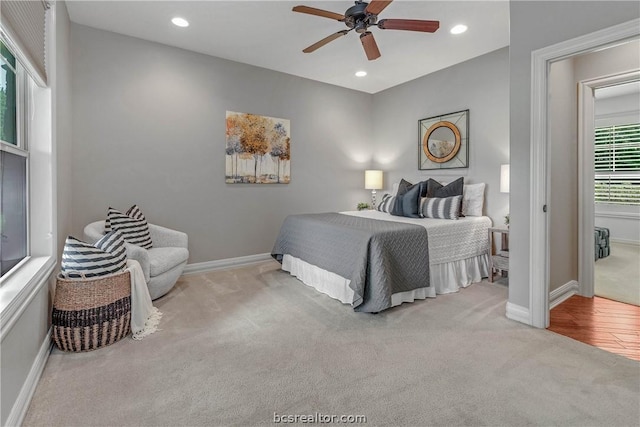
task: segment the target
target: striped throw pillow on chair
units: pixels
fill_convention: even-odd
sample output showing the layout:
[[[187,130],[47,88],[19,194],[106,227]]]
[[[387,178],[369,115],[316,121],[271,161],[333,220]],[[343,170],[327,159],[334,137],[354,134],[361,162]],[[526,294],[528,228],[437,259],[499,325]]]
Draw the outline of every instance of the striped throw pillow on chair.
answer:
[[[117,230],[121,232],[126,242],[148,249],[152,248],[152,241],[150,236],[148,224],[145,217],[140,210],[137,205],[133,205],[125,214],[113,208],[109,207],[106,221],[112,230]]]

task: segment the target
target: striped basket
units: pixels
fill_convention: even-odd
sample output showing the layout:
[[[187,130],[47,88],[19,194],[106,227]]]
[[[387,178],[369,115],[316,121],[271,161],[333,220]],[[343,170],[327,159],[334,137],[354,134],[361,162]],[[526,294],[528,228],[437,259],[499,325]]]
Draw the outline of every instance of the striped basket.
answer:
[[[130,271],[96,278],[82,279],[68,279],[58,276],[52,314],[52,339],[60,350],[72,352],[81,352],[94,350],[115,343],[130,333],[131,315],[131,294]]]

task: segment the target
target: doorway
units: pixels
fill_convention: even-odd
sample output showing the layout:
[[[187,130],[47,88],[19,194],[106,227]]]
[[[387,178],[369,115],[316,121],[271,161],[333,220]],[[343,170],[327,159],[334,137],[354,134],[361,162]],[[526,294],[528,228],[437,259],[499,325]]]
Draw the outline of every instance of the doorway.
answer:
[[[549,80],[548,71],[552,63],[581,54],[598,51],[632,40],[638,40],[640,36],[638,19],[532,52],[532,61],[531,152],[530,174],[531,190],[531,204],[534,208],[531,212],[530,242],[531,246],[529,263],[530,279],[530,314],[531,324],[536,327],[545,328],[549,325],[550,290],[549,285],[549,265],[550,231],[547,213],[548,204],[549,172],[548,122],[549,116],[548,96]],[[578,281],[567,282],[558,296],[563,300],[576,293],[578,288],[581,294],[585,292],[584,286],[593,288],[593,269],[590,277],[583,277],[584,270],[584,261],[590,257],[593,264],[594,246],[585,242],[593,242],[593,226],[584,223],[593,218],[593,213],[584,212],[583,205],[578,205],[578,212],[581,217],[578,233]],[[584,195],[583,199],[590,199],[579,184],[578,193]]]
[[[609,86],[596,88],[594,92],[595,112],[595,225],[598,232],[596,246],[594,273],[594,295],[616,301],[640,306],[640,267],[638,263],[640,256],[640,193],[637,189],[640,185],[640,80],[632,80]],[[640,57],[640,46],[635,46],[635,55]]]

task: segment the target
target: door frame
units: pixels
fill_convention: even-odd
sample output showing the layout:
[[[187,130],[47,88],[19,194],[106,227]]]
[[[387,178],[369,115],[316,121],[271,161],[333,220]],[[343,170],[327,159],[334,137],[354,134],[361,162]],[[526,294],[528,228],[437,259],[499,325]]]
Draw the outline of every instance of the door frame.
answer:
[[[594,229],[595,225],[594,183],[595,176],[594,163],[595,104],[595,90],[601,88],[640,80],[640,69],[629,72],[623,72],[601,77],[585,80],[578,82],[578,187],[579,193],[578,197],[579,223],[579,251],[578,268],[579,294],[585,297],[593,297],[595,293],[594,269],[595,265]]]
[[[530,137],[531,141],[530,158],[530,182],[531,186],[530,201],[531,215],[529,233],[531,248],[529,260],[529,275],[530,325],[543,329],[549,326],[549,223],[547,215],[549,169],[548,165],[549,115],[548,107],[549,101],[549,71],[552,63],[578,55],[603,49],[633,39],[640,38],[640,19],[635,19],[624,23],[537,50],[531,52],[531,120]]]

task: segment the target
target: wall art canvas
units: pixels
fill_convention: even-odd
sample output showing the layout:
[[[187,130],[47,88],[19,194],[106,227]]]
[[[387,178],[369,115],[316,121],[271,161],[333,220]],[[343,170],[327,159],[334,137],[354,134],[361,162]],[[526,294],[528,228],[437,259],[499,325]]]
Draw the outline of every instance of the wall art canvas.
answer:
[[[469,110],[441,115],[419,120],[419,170],[441,169],[468,168],[469,146]]]
[[[226,183],[275,184],[288,184],[290,180],[290,121],[285,119],[227,111],[226,116]]]

